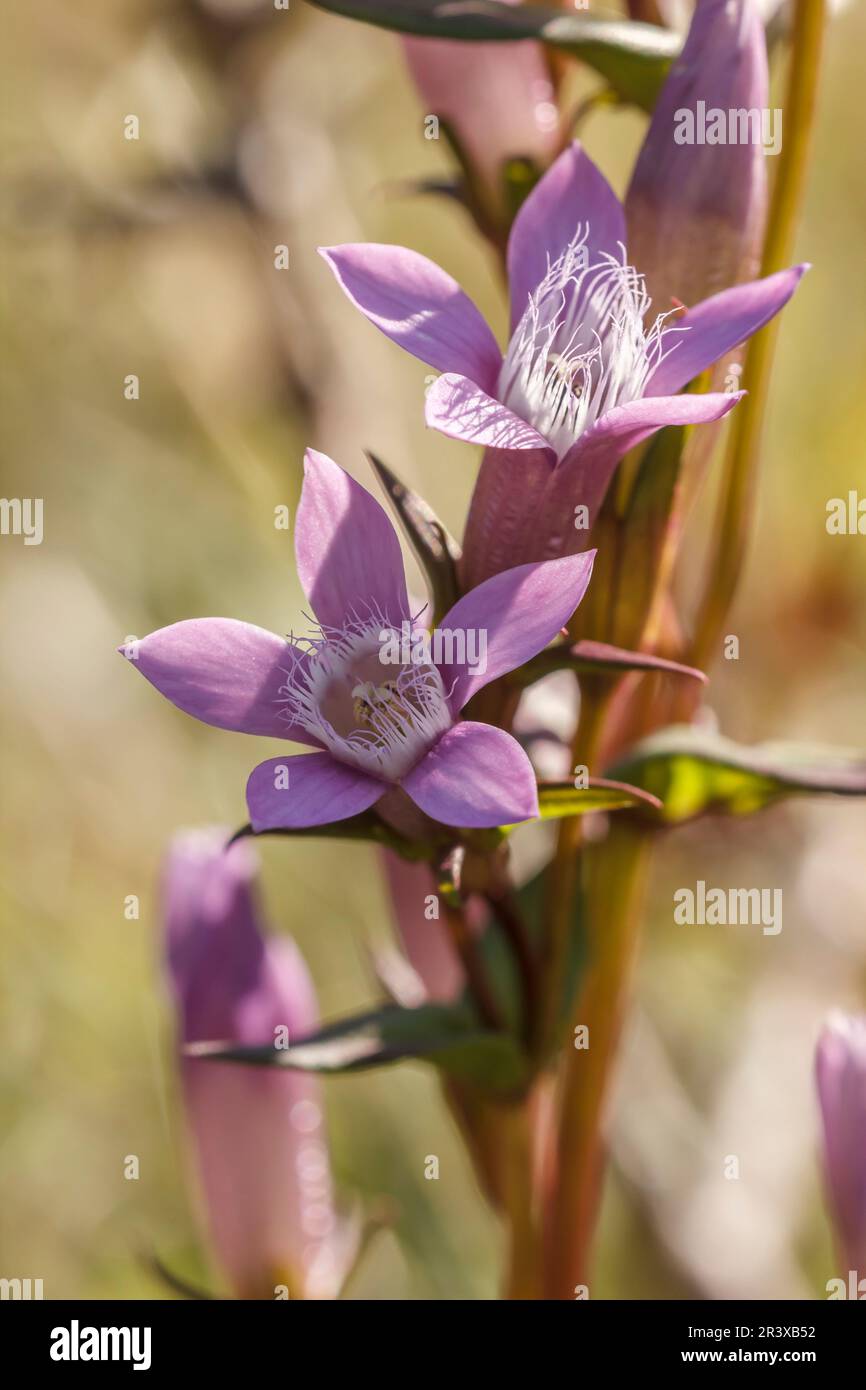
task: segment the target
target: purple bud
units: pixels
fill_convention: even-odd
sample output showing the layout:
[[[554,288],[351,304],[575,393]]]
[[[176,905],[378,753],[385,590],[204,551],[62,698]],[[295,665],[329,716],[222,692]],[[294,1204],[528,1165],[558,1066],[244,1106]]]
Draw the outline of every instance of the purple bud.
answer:
[[[330,1165],[318,1080],[302,1072],[181,1057],[180,1066],[183,1094],[207,1223],[218,1262],[237,1297],[246,1298],[294,1298],[335,1298],[345,1272],[348,1253],[332,1199]],[[167,859],[164,882],[167,965],[178,1014],[178,1045],[201,1041],[286,1045],[311,1032],[317,1024],[317,1000],[308,970],[295,944],[288,938],[265,940],[260,933],[256,895],[257,855],[244,843],[225,850],[226,833],[217,828],[176,835]]]
[[[513,157],[527,157],[545,166],[557,151],[559,140],[559,119],[550,72],[542,46],[533,42],[481,43],[411,37],[403,40],[408,67],[428,113],[448,123],[471,161],[497,201],[501,193],[500,177],[503,163]]]
[[[828,1196],[836,1229],[840,1253],[849,1269],[857,1270],[861,1276],[866,1275],[866,1015],[854,1016],[835,1014],[830,1017],[818,1043],[816,1054],[816,1076],[823,1121],[825,1162]]]
[[[408,962],[417,975],[429,1001],[448,1002],[458,997],[465,984],[464,973],[440,916],[440,902],[428,864],[409,862],[387,849],[383,851],[382,861],[397,934]]]
[[[754,277],[758,268],[765,224],[767,200],[767,160],[761,138],[775,115],[769,111],[767,51],[763,25],[756,0],[698,0],[683,52],[672,68],[659,97],[633,175],[625,203],[630,257],[645,276],[656,312],[668,308],[673,298],[689,305],[737,282]]]

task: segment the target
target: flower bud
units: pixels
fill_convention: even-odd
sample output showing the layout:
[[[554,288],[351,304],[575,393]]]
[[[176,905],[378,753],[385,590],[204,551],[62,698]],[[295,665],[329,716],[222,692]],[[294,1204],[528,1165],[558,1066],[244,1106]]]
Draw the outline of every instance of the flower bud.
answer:
[[[866,1015],[854,1016],[833,1014],[819,1039],[816,1055],[816,1077],[823,1122],[825,1168],[828,1198],[837,1235],[839,1250],[848,1270],[855,1270],[866,1277]]]
[[[218,1263],[239,1298],[334,1298],[346,1272],[351,1242],[335,1213],[320,1086],[312,1075],[287,1069],[215,1062],[199,1057],[180,1057],[182,1090],[206,1220]],[[265,940],[260,932],[255,882],[259,865],[254,850],[242,843],[225,850],[226,832],[213,829],[178,834],[171,847],[164,874],[165,943],[168,971],[178,1015],[178,1041],[181,1045],[204,1041],[283,1047],[310,1033],[317,1025],[317,1005],[312,981],[298,949],[289,938]]]

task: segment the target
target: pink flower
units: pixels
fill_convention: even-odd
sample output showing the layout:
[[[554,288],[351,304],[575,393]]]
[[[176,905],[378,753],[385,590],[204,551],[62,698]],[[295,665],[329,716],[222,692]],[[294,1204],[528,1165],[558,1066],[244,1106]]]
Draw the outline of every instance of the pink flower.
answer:
[[[206,723],[233,730],[280,737],[312,746],[316,752],[268,760],[253,771],[246,792],[254,830],[309,827],[343,820],[374,806],[392,787],[399,787],[431,819],[457,827],[489,827],[534,818],[538,813],[536,781],[528,757],[504,729],[459,718],[464,705],[486,684],[529,660],[558,634],[582,599],[591,575],[594,552],[513,568],[462,596],[441,622],[442,645],[425,648],[409,604],[399,540],[384,511],[372,497],[326,456],[309,451],[295,535],[298,570],[321,631],[305,643],[289,642],[249,624],[218,618],[191,620],[155,632],[122,653],[174,704]],[[484,662],[473,659],[484,645]]]
[[[577,549],[574,504],[585,505],[591,525],[617,463],[626,452],[664,426],[716,420],[730,411],[743,393],[677,394],[721,356],[757,331],[789,300],[806,266],[802,266],[724,291],[674,316],[669,309],[653,318],[642,276],[627,260],[623,208],[600,172],[576,142],[559,158],[531,192],[514,221],[508,248],[512,332],[504,355],[478,309],[448,274],[423,256],[401,247],[372,244],[347,245],[321,250],[347,296],[383,334],[442,373],[427,394],[426,422],[451,437],[486,446],[494,468],[490,479],[481,478],[470,509],[465,546],[471,583],[520,559],[539,558]]]
[[[291,1298],[336,1298],[354,1253],[356,1231],[340,1221],[334,1207],[320,1085],[311,1074],[269,1067],[251,1068],[182,1055],[180,1065],[185,1109],[211,1237],[220,1266],[238,1298],[275,1298],[283,1285]],[[167,858],[164,885],[167,966],[178,1017],[178,1044],[211,1041],[278,1045],[282,1036],[291,1043],[315,1030],[319,1018],[313,984],[297,946],[288,938],[265,940],[260,933],[255,889],[258,861],[251,847],[239,843],[225,851],[226,832],[213,829],[178,834]]]

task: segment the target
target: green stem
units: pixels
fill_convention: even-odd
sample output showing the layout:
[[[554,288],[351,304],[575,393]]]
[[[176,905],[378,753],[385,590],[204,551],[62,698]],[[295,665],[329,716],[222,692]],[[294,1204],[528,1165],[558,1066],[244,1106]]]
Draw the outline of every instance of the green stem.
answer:
[[[504,1198],[509,1230],[509,1246],[504,1297],[509,1300],[537,1300],[543,1297],[542,1237],[534,1202],[534,1154],[531,1103],[528,1098],[502,1111],[504,1150]]]
[[[593,847],[587,855],[586,916],[590,938],[590,960],[572,1022],[588,1029],[588,1048],[567,1047],[561,1080],[560,1121],[555,1184],[547,1215],[546,1244],[546,1297],[560,1300],[573,1299],[577,1285],[588,1285],[588,1262],[601,1193],[604,1111],[639,939],[644,881],[649,860],[649,836],[623,819],[615,821],[606,841]]]
[[[734,413],[721,490],[721,510],[707,589],[698,613],[690,662],[703,667],[717,648],[743,567],[750,535],[753,496],[778,325],[776,318],[752,339],[746,357],[743,379],[750,391]],[[762,264],[763,276],[784,268],[792,258],[794,238],[802,202],[816,104],[826,0],[797,0],[793,26],[790,66],[785,107],[785,137],[779,161]]]
[[[541,949],[538,1024],[533,1038],[535,1054],[543,1061],[555,1047],[562,1009],[564,980],[568,960],[569,942],[573,919],[572,908],[577,887],[579,858],[583,835],[583,816],[564,818],[560,825],[555,853],[548,872],[546,888],[545,917]],[[580,758],[589,767],[601,733],[610,684],[586,679],[582,685],[579,723],[573,746],[574,759]]]

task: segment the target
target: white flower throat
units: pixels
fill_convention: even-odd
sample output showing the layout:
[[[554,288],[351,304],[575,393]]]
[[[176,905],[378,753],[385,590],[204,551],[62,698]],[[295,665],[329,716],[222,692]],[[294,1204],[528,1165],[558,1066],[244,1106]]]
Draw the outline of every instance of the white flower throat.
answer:
[[[625,248],[620,246],[622,261],[607,253],[594,265],[589,265],[586,243],[589,228],[583,228],[553,264],[531,297],[510,341],[499,378],[499,399],[546,438],[561,459],[576,440],[611,408],[642,398],[648,378],[666,354],[663,342],[667,314],[658,316],[648,329],[644,326],[651,304],[642,276],[625,261]]]
[[[367,618],[351,615],[342,629],[322,629],[322,637],[310,640],[306,652],[290,645],[296,659],[279,694],[285,702],[287,718],[314,735],[335,758],[393,782],[408,773],[453,722],[442,677],[433,663],[398,663],[381,660],[383,630],[399,640],[400,634],[380,613],[372,611]]]

